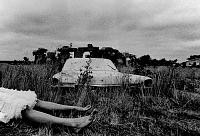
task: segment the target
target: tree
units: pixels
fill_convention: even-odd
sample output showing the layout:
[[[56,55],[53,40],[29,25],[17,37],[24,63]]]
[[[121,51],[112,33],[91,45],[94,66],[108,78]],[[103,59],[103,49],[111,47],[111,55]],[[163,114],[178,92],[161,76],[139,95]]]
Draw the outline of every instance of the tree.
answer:
[[[47,52],[47,56],[46,63],[50,64],[54,64],[55,63],[57,59],[56,56],[56,52]]]
[[[29,58],[25,57],[23,58],[24,64],[30,64]]]
[[[127,52],[124,52],[123,55],[124,56],[126,61],[126,65],[129,65],[134,66],[136,63],[136,55],[131,54]]]
[[[151,59],[151,65],[154,66],[154,67],[159,65],[159,61],[157,59],[153,59],[152,61]]]
[[[60,48],[57,49],[58,53],[59,52],[57,56],[58,58],[59,66],[59,70],[61,70],[64,65],[64,64],[69,57],[70,59],[70,52],[71,44],[69,48],[69,46],[64,46]]]
[[[111,47],[103,47],[103,49],[102,47],[100,51],[101,53],[101,57],[104,58],[109,59],[116,65],[118,65],[121,61],[124,65],[126,60],[126,59],[124,55],[116,49],[114,49]]]
[[[38,48],[38,49],[33,51],[33,56],[35,56],[35,58],[34,63],[37,64],[44,64],[46,61],[46,55],[47,49],[43,48]]]
[[[159,65],[162,66],[167,66],[168,65],[166,60],[165,59],[164,57],[163,59],[159,60]]]
[[[140,59],[139,57],[137,62],[142,66],[146,66],[151,64],[151,59],[150,55],[144,55],[145,56],[141,56]]]

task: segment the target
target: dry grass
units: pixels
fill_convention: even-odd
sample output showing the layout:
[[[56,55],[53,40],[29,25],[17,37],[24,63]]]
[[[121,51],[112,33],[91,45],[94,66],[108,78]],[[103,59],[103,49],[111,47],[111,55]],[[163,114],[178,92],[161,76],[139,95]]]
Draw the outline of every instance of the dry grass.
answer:
[[[25,120],[13,120],[7,124],[0,123],[0,135],[25,135],[45,136],[64,135],[68,136],[83,135],[87,136],[90,135],[134,135],[186,135],[200,135],[200,125],[197,118],[189,118],[186,116],[180,116],[180,114],[172,112],[171,111],[193,110],[191,105],[187,104],[189,100],[181,100],[173,98],[175,89],[184,89],[188,88],[193,92],[197,92],[199,85],[198,81],[200,73],[198,69],[191,69],[159,67],[160,68],[150,68],[142,69],[141,74],[149,76],[153,78],[153,89],[145,90],[141,88],[137,88],[137,90],[133,90],[124,86],[120,88],[111,88],[103,89],[99,88],[94,91],[88,90],[87,97],[84,103],[84,105],[90,104],[99,110],[96,121],[77,135],[71,129],[66,127],[54,125],[52,126],[48,126],[40,124],[35,125]],[[0,66],[0,70],[3,74],[3,79],[2,81],[3,87],[21,90],[28,90],[28,89],[36,91],[39,99],[70,105],[76,105],[80,94],[78,91],[72,89],[64,90],[60,88],[55,89],[50,87],[50,79],[52,75],[58,72],[56,66],[48,65],[33,65],[21,66],[23,65],[15,66],[3,64]],[[63,114],[59,112],[53,112],[54,116],[75,117],[79,116],[79,113],[73,112]],[[126,69],[128,68],[121,68],[121,71],[131,73],[135,73],[135,68]],[[140,93],[133,93],[133,91],[136,91]],[[64,95],[63,91],[67,92]]]

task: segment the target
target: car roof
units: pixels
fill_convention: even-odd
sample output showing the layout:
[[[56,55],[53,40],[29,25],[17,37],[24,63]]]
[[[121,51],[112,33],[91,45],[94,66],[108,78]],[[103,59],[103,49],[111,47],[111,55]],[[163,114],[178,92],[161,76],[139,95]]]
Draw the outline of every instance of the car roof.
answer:
[[[91,58],[91,62],[90,65],[93,70],[101,70],[112,71],[116,71],[117,69],[116,67],[111,60],[102,58]],[[84,66],[88,65],[87,64],[86,62],[90,61],[89,60],[89,58],[71,58],[67,60],[64,65],[63,70],[79,70],[83,68],[84,70]]]

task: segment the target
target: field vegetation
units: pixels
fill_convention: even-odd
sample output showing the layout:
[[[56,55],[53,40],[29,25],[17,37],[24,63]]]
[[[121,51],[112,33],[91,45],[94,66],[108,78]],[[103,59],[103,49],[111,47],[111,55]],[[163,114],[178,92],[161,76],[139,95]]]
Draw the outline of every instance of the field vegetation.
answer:
[[[199,110],[200,100],[200,70],[196,68],[168,67],[147,67],[143,68],[123,67],[119,67],[120,71],[128,73],[139,74],[151,77],[153,78],[153,83],[152,88],[144,89],[146,88],[131,88],[126,84],[119,88],[105,88],[107,89],[98,88],[95,90],[89,87],[86,90],[86,98],[81,105],[85,106],[90,104],[99,110],[96,120],[91,125],[84,129],[78,134],[74,133],[73,129],[57,125],[48,126],[41,124],[37,125],[26,120],[22,120],[20,119],[11,121],[7,124],[0,123],[0,135],[5,136],[13,135],[18,136],[22,135],[49,136],[64,135],[69,136],[82,135],[86,136],[103,135],[113,135],[117,136],[128,135],[138,136],[145,135],[173,136],[180,135],[200,135],[200,114]],[[58,66],[48,64],[40,65],[16,65],[0,64],[0,68],[2,79],[1,83],[3,87],[21,90],[31,90],[35,91],[39,99],[70,105],[77,105],[79,102],[82,89],[74,89],[52,88],[50,85],[50,80],[53,75],[58,72]],[[72,111],[68,113],[64,113],[53,111],[51,114],[62,117],[77,117],[85,114]]]

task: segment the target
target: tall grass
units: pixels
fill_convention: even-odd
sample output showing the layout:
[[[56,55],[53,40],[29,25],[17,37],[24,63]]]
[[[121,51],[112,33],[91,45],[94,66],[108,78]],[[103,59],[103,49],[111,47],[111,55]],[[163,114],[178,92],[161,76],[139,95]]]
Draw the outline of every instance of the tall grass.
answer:
[[[2,75],[2,86],[6,88],[10,88],[20,90],[31,90],[36,92],[39,98],[46,100],[55,101],[55,100],[58,101],[57,95],[54,93],[58,93],[50,86],[50,79],[54,74],[58,72],[57,69],[57,67],[50,65],[7,65],[3,68],[1,69]],[[48,96],[50,95],[51,97]]]
[[[198,74],[187,69],[166,67],[161,67],[157,68],[148,68],[137,71],[133,68],[121,68],[120,71],[136,74],[139,73],[153,78],[153,85],[147,96],[147,93],[140,93],[148,91],[143,88],[137,88],[139,93],[132,93],[133,89],[124,86],[120,88],[100,88],[92,89],[87,92],[87,96],[84,102],[84,105],[90,104],[99,110],[96,121],[89,127],[80,133],[82,135],[151,135],[179,135],[183,134],[178,127],[166,127],[163,122],[170,124],[169,122],[177,121],[178,117],[171,118],[171,115],[166,116],[160,111],[158,115],[158,110],[167,110],[176,108],[174,100],[172,101],[174,89],[179,88],[183,88],[187,85],[186,78],[199,79]],[[3,87],[21,90],[29,90],[35,91],[39,99],[70,105],[76,105],[80,96],[80,92],[74,89],[51,88],[50,83],[50,79],[54,74],[58,72],[58,67],[51,65],[0,65],[0,70],[2,73],[2,85]],[[0,134],[6,134],[12,135],[17,134],[22,135],[26,133],[26,135],[76,135],[70,129],[56,126],[49,127],[40,125],[36,127],[34,127],[27,122],[23,122],[18,120],[5,125],[0,125]],[[80,114],[73,113],[65,117],[76,117]],[[66,115],[57,115],[61,117]],[[8,131],[12,129],[16,131]],[[187,70],[192,73],[186,72]]]

